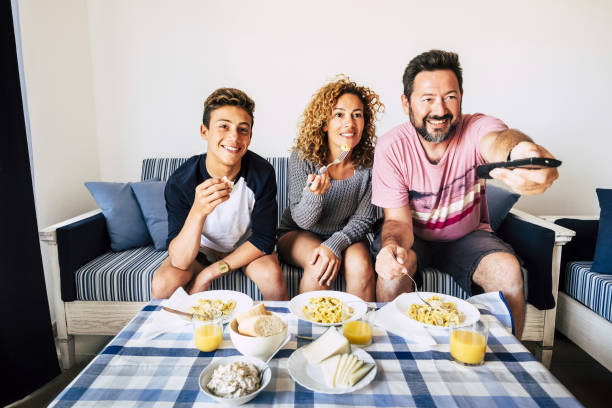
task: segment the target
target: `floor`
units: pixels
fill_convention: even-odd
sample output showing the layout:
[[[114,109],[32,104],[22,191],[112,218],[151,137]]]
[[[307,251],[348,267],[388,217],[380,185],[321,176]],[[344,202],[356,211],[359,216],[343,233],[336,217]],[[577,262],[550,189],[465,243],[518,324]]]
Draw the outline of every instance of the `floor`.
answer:
[[[587,408],[609,407],[612,400],[612,373],[598,363],[563,335],[557,332],[555,338],[555,343],[551,371],[568,390]],[[78,336],[76,342],[77,364],[72,368],[64,372],[48,384],[23,400],[6,407],[10,408],[35,408],[46,407],[62,389],[66,387],[72,380],[87,364],[94,356],[96,350],[100,350],[113,337],[99,336]],[[525,343],[525,346],[533,352],[535,348],[535,343]]]

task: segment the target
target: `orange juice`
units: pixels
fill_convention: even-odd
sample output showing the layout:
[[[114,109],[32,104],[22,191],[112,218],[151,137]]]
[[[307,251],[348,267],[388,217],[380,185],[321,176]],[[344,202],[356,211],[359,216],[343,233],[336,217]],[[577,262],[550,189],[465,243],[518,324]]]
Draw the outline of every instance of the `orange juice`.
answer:
[[[450,352],[452,357],[463,363],[476,365],[481,363],[484,359],[486,347],[486,339],[482,334],[471,331],[463,330],[456,330],[451,333],[450,342]]]
[[[360,345],[367,345],[371,343],[372,337],[372,329],[370,325],[366,322],[362,321],[348,321],[343,326],[343,334],[348,340],[351,344]]]
[[[220,344],[222,340],[222,330],[220,326],[212,323],[208,325],[204,325],[197,328],[194,333],[194,339],[196,346],[199,350],[207,352],[216,350]]]

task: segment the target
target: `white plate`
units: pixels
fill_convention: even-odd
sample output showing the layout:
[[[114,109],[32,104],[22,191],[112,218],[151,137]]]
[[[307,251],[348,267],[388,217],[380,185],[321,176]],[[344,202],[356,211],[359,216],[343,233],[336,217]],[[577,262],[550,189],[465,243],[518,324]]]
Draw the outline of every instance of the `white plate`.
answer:
[[[198,305],[198,300],[201,299],[220,300],[226,302],[230,300],[234,300],[236,304],[233,312],[224,317],[223,322],[228,323],[235,314],[250,309],[253,305],[253,300],[247,295],[240,292],[228,290],[214,290],[210,291],[199,292],[189,296],[189,298],[194,302],[189,306],[194,306]]]
[[[302,307],[309,304],[309,300],[314,297],[333,297],[339,299],[342,303],[352,302],[350,306],[354,308],[354,314],[348,321],[359,319],[366,313],[368,308],[366,303],[360,298],[354,295],[348,293],[336,291],[311,291],[299,295],[290,300],[289,307],[290,311],[299,319],[320,326],[336,326],[342,324],[342,322],[336,323],[321,323],[310,320],[306,317],[302,311]]]
[[[339,387],[333,388],[328,386],[324,381],[324,376],[322,368],[318,365],[310,365],[303,353],[303,346],[292,353],[287,362],[287,367],[290,375],[294,381],[306,388],[313,391],[329,394],[341,394],[350,393],[360,389],[366,386],[375,378],[377,371],[377,367],[375,361],[367,352],[362,349],[356,348],[352,350],[354,355],[365,362],[374,364],[374,367],[370,370],[368,374],[352,387]]]
[[[442,301],[455,303],[456,306],[459,312],[463,313],[465,319],[456,327],[461,327],[473,324],[475,322],[480,319],[480,314],[477,308],[473,305],[463,300],[453,296],[431,292],[418,292],[425,300],[435,295],[439,296]],[[411,318],[408,314],[411,305],[414,304],[424,305],[425,303],[421,301],[415,292],[404,293],[397,297],[393,302],[398,310],[405,318],[429,328],[441,329],[446,329],[445,327],[432,325],[423,323]]]

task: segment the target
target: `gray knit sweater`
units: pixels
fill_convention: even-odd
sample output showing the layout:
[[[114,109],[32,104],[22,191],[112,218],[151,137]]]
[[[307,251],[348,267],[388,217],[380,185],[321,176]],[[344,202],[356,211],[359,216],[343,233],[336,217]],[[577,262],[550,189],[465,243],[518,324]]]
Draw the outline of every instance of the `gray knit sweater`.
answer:
[[[288,168],[289,207],[285,209],[279,227],[279,235],[295,230],[308,230],[320,236],[324,239],[323,245],[327,247],[338,257],[342,260],[342,252],[352,244],[364,240],[376,219],[376,211],[371,202],[371,170],[361,168],[356,170],[353,176],[345,180],[331,180],[331,187],[327,192],[321,195],[317,195],[305,188],[308,174],[316,174],[318,167],[300,157],[298,151],[294,150],[290,156]]]

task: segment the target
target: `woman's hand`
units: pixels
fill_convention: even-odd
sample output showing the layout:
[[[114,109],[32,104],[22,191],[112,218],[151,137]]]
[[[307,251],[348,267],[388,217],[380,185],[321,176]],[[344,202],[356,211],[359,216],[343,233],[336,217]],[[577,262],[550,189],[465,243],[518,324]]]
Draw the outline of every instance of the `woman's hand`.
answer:
[[[323,286],[331,286],[337,275],[341,264],[341,260],[328,248],[322,244],[314,250],[311,260],[311,265],[316,265],[318,262],[320,267],[317,279],[318,283]]]
[[[312,183],[309,188],[309,190],[318,195],[324,194],[331,186],[330,180],[329,176],[327,172],[326,172],[321,175],[311,174],[308,175],[307,181]]]

